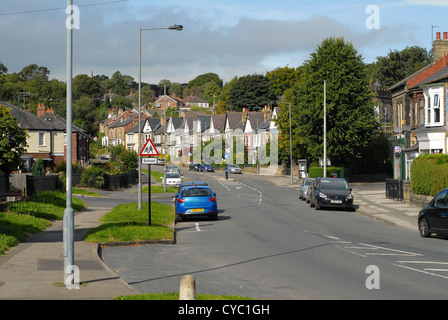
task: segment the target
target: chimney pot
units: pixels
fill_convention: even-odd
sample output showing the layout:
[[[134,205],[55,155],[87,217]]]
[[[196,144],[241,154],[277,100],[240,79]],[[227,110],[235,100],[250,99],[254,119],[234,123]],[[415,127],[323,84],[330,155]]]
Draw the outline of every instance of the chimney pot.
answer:
[[[448,32],[444,32],[443,35],[443,39],[447,40],[448,38]]]
[[[438,32],[436,34],[436,39],[439,40],[441,39],[441,34],[442,33]]]

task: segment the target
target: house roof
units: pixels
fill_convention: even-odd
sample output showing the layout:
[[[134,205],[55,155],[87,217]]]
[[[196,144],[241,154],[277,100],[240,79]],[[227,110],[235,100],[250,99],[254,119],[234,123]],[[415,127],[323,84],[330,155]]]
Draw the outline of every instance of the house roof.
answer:
[[[242,112],[227,112],[227,122],[229,126],[229,129],[235,129],[236,126],[239,125],[240,122],[242,122]],[[243,127],[242,129],[244,129]]]
[[[65,131],[66,129],[67,123],[65,119],[58,115],[48,112],[45,113],[45,114],[39,117],[39,118],[45,120],[43,121],[49,122],[52,126],[52,130],[58,130]],[[85,130],[77,126],[72,124],[72,132],[85,133]]]
[[[183,99],[183,102],[186,104],[191,104],[189,105],[196,103],[207,103],[209,102],[205,100],[200,98],[193,94],[191,94],[191,95]]]
[[[448,79],[448,66],[446,67],[445,67],[439,71],[430,76],[418,84],[416,85],[419,86],[437,82]]]
[[[19,120],[21,128],[29,130],[59,130],[61,129],[53,128],[52,124],[22,109],[18,110],[18,107],[8,102],[0,101],[0,104],[11,110],[11,115]]]
[[[209,129],[211,121],[211,115],[198,115],[198,120],[200,121],[201,129],[200,127],[201,132],[203,132],[207,129]]]
[[[256,129],[264,120],[264,113],[260,112],[248,112],[247,119],[250,123],[252,129]]]
[[[211,116],[211,120],[213,123],[214,129],[219,131],[222,132],[225,130],[226,120],[226,114],[216,114]]]

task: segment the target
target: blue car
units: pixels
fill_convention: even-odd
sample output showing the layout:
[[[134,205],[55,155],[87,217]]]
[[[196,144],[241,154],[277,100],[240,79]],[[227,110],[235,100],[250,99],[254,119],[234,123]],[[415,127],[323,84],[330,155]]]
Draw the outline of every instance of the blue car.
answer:
[[[218,219],[218,213],[216,195],[210,187],[197,185],[193,186],[187,186],[180,189],[179,193],[175,195],[175,201],[176,221],[180,221],[187,216],[190,217],[206,216],[214,220]]]

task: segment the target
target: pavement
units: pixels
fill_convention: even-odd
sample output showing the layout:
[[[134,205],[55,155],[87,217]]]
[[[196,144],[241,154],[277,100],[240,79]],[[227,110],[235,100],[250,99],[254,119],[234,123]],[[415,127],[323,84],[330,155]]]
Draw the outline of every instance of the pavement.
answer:
[[[80,280],[81,284],[79,289],[68,289],[64,284],[63,264],[64,264],[62,235],[63,226],[62,221],[57,221],[44,231],[30,236],[27,242],[21,243],[10,250],[0,258],[0,299],[7,300],[109,300],[121,295],[131,295],[139,293],[125,282],[101,260],[101,250],[99,246],[82,241],[84,234],[90,229],[99,225],[99,219],[112,209],[113,202],[102,201],[100,207],[95,197],[81,197],[87,205],[86,209],[75,214],[75,230],[74,237],[75,263],[80,271]],[[418,232],[416,220],[420,207],[410,205],[385,198],[385,187],[380,184],[367,184],[352,185],[355,203],[358,207],[356,213],[368,216],[375,219],[407,228]],[[267,176],[266,179],[277,186],[299,188],[300,181],[291,181],[289,176]],[[135,192],[135,187],[124,191],[106,192],[104,196],[109,197],[115,197],[117,192]]]

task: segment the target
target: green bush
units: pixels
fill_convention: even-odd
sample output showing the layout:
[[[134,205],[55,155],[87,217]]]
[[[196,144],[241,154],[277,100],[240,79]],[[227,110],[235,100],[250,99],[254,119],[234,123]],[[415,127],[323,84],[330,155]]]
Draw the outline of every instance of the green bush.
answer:
[[[35,176],[40,176],[45,175],[45,168],[43,160],[40,156],[37,161],[32,165],[32,175]]]
[[[434,196],[441,190],[448,187],[448,155],[442,154],[424,154],[414,159],[411,167],[411,171],[412,183],[411,181],[412,192],[415,194],[430,195]]]
[[[310,167],[309,170],[309,176],[310,178],[323,177],[323,167]],[[343,177],[344,168],[340,167],[327,167],[327,176],[329,176],[332,174],[336,173],[338,176],[339,177]]]
[[[105,187],[106,181],[105,179],[106,171],[104,168],[93,166],[92,166],[84,172],[81,178],[81,183],[86,186],[89,187],[96,188],[100,189]]]

